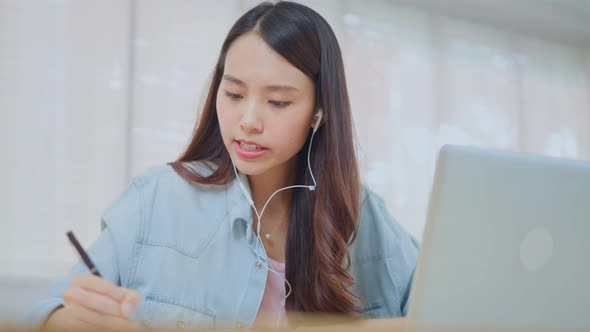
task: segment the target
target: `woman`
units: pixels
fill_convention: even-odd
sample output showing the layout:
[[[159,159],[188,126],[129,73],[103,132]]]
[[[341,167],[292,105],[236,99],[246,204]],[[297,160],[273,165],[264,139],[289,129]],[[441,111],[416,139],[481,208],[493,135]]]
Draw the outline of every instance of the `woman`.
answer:
[[[319,14],[305,6],[289,2],[259,4],[237,20],[223,44],[201,116],[189,146],[177,161],[152,169],[134,178],[127,188],[103,214],[103,231],[88,252],[104,279],[89,275],[85,267],[80,263],[33,308],[29,317],[48,326],[133,328],[138,322],[148,326],[242,327],[295,324],[299,321],[295,313],[326,313],[357,317],[400,317],[406,314],[409,291],[418,251],[417,243],[389,215],[381,199],[361,186],[354,148],[351,114],[340,48],[332,29]]]

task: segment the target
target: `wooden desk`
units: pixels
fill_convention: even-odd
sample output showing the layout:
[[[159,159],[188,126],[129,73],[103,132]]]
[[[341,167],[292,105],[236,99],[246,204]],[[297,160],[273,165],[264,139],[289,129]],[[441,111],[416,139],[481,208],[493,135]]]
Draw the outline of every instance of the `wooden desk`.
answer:
[[[401,318],[395,318],[393,319],[374,319],[342,324],[333,324],[322,326],[306,326],[295,329],[295,331],[309,332],[314,331],[323,331],[327,332],[332,331],[368,331],[366,330],[376,331],[405,332],[405,320]]]

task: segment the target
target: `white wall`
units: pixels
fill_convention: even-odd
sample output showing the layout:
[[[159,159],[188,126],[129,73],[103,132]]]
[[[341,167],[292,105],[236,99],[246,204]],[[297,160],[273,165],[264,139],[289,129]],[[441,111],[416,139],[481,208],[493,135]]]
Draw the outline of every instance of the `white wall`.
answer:
[[[56,277],[76,259],[66,240],[65,231],[72,228],[86,242],[94,238],[99,230],[98,217],[104,207],[126,182],[124,171],[127,149],[128,50],[129,40],[128,27],[129,5],[115,0],[108,1],[80,2],[58,1],[46,2],[4,1],[0,7],[0,74],[0,141],[2,164],[0,198],[1,224],[0,277],[20,277],[29,276]]]

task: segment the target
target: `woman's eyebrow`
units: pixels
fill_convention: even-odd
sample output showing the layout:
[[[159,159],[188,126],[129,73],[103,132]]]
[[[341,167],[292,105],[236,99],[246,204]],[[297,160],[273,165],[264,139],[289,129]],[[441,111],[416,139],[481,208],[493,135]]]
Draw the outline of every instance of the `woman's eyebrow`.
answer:
[[[299,89],[295,87],[287,85],[270,85],[265,87],[266,90],[275,91],[298,91]]]
[[[223,77],[224,80],[227,80],[231,82],[235,83],[239,85],[245,86],[245,83],[241,80],[235,77],[228,74],[224,74]]]
[[[269,85],[264,87],[265,90],[276,91],[298,91],[299,89],[293,86],[287,85],[277,84],[279,85]],[[224,74],[222,79],[232,82],[241,86],[246,86],[246,84],[241,80],[233,76],[228,74]]]

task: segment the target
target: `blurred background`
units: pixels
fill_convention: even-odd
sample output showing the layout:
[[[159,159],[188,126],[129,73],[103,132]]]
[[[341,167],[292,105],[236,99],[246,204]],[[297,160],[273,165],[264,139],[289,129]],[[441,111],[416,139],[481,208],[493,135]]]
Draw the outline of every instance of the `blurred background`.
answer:
[[[62,276],[77,259],[64,234],[72,228],[86,248],[100,233],[100,215],[133,176],[151,166],[174,160],[188,143],[207,84],[224,37],[236,18],[259,1],[244,0],[188,1],[125,0],[0,0],[0,319],[14,319],[33,298],[39,296],[49,284]],[[466,144],[590,160],[590,0],[454,0],[308,0],[302,2],[322,14],[333,27],[342,47],[358,139],[363,180],[384,198],[391,213],[415,236],[421,238],[438,147],[446,143]]]

